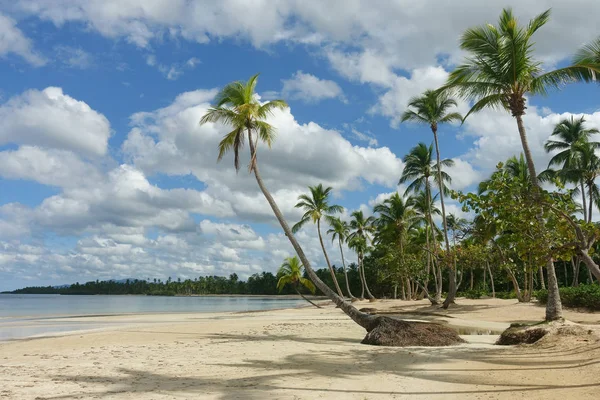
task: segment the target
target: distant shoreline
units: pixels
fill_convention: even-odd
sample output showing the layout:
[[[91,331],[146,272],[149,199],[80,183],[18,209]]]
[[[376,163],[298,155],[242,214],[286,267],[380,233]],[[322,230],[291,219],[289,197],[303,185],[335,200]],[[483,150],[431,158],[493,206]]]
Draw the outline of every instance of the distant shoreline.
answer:
[[[164,295],[156,294],[158,295],[142,294],[69,294],[64,294],[58,293],[54,294],[36,293],[21,293],[1,292],[0,294],[7,295],[18,295],[22,296],[33,295],[64,296],[128,296],[151,297],[239,297],[241,298],[246,297],[261,299],[280,299],[284,300],[289,299],[301,299],[301,296],[292,294],[280,295],[263,295],[241,294],[202,294],[180,295],[182,294],[174,295]],[[305,295],[305,297],[314,300],[328,300],[327,296]]]

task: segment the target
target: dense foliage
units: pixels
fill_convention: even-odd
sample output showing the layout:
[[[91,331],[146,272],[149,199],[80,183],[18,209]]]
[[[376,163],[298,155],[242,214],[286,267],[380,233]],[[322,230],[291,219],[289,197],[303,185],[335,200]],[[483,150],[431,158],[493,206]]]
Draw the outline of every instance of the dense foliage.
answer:
[[[583,308],[595,311],[600,311],[600,285],[581,285],[577,287],[564,287],[560,288],[560,296],[564,306],[576,308]],[[535,293],[539,302],[543,304],[547,303],[548,294],[547,290],[541,290]]]

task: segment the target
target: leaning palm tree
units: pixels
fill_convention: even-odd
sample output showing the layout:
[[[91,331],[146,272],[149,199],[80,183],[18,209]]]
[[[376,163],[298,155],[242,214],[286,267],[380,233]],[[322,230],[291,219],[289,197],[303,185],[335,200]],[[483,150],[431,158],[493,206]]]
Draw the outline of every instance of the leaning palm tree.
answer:
[[[357,300],[351,292],[348,277],[344,254],[343,249],[343,244],[346,240],[350,233],[350,228],[349,223],[345,221],[338,217],[333,217],[328,219],[331,227],[326,233],[332,235],[332,242],[334,242],[337,238],[340,251],[342,263],[348,295],[352,301]]]
[[[468,53],[464,63],[460,65],[451,73],[443,90],[452,89],[461,97],[475,102],[465,119],[471,114],[487,108],[505,109],[515,117],[533,188],[533,195],[539,198],[541,188],[538,180],[523,121],[526,108],[526,96],[539,94],[544,95],[551,88],[557,88],[567,83],[578,81],[593,81],[600,70],[597,60],[589,58],[587,52],[580,52],[575,59],[573,65],[548,72],[542,72],[542,63],[533,56],[533,36],[550,18],[550,9],[532,19],[527,26],[521,26],[510,9],[503,9],[497,25],[488,24],[468,29],[460,38],[460,48]],[[546,311],[546,320],[555,320],[562,318],[562,309],[553,261],[549,256],[547,261],[549,294]],[[538,223],[543,223],[540,213]]]
[[[219,144],[218,160],[222,159],[226,153],[233,150],[235,170],[240,170],[240,152],[247,139],[250,150],[250,157],[249,172],[253,174],[261,191],[262,192],[303,265],[309,277],[316,287],[328,297],[355,322],[370,332],[380,324],[375,317],[361,312],[335,293],[319,278],[310,264],[304,252],[295,237],[277,204],[263,182],[258,166],[257,147],[260,141],[270,147],[275,137],[275,128],[265,121],[276,110],[286,108],[287,104],[282,100],[274,100],[261,104],[257,99],[255,90],[258,74],[253,76],[246,82],[236,81],[225,86],[216,97],[216,104],[207,110],[206,114],[200,119],[200,124],[215,123],[221,123],[234,129],[225,135]]]
[[[371,239],[369,235],[375,232],[375,228],[374,224],[375,220],[374,216],[365,217],[363,211],[358,210],[351,213],[350,227],[352,231],[348,237],[348,243],[350,247],[355,250],[359,258],[359,273],[361,280],[362,288],[361,299],[364,298],[364,291],[366,290],[368,296],[371,301],[375,301],[375,298],[370,291],[366,279],[363,262],[364,254],[368,246],[368,243]]]
[[[285,286],[289,284],[293,287],[297,294],[301,296],[305,300],[317,308],[322,308],[322,307],[314,303],[303,295],[298,289],[300,285],[304,286],[306,288],[312,293],[314,294],[316,289],[314,285],[310,280],[303,277],[303,266],[297,256],[295,256],[286,258],[280,267],[277,274],[279,278],[277,285],[277,289],[281,292]]]
[[[450,254],[450,247],[448,237],[448,231],[446,218],[444,197],[445,189],[445,182],[450,180],[448,175],[442,171],[442,166],[448,167],[453,165],[453,161],[449,160],[441,160],[437,135],[438,125],[441,123],[446,123],[456,121],[462,119],[461,115],[455,112],[449,114],[448,110],[452,107],[457,106],[455,100],[450,98],[442,92],[427,91],[420,97],[414,98],[408,103],[411,108],[403,113],[402,117],[402,121],[410,121],[428,124],[430,127],[434,136],[434,141],[436,149],[436,180],[439,190],[445,241],[447,254]],[[450,280],[448,295],[442,306],[446,308],[453,302],[456,294],[456,280],[453,273],[449,271]],[[415,149],[420,148],[420,152],[423,152],[424,144],[420,143]],[[403,173],[403,177],[408,175]],[[451,269],[450,264],[447,268]]]
[[[332,187],[324,188],[322,184],[315,186],[309,186],[310,195],[301,195],[298,197],[299,201],[294,207],[304,209],[305,212],[300,221],[292,227],[292,232],[297,233],[307,222],[311,221],[316,224],[318,235],[324,256],[334,284],[339,296],[343,297],[343,295],[327,253],[324,244],[321,232],[321,219],[331,217],[333,214],[343,212],[343,207],[338,205],[329,205],[329,197]]]
[[[595,149],[600,148],[600,143],[591,141],[590,140],[593,134],[599,133],[598,129],[591,129],[585,128],[585,120],[583,116],[577,120],[572,115],[570,119],[564,119],[557,124],[554,129],[549,140],[545,143],[544,147],[547,152],[560,151],[552,157],[549,163],[549,168],[553,166],[560,166],[561,168],[557,175],[564,182],[569,182],[579,186],[579,190],[582,197],[584,221],[591,222],[591,213],[588,218],[588,209],[586,205],[586,196],[583,177],[579,174],[572,174],[576,171],[582,171],[580,163],[580,153],[576,148],[587,143]]]

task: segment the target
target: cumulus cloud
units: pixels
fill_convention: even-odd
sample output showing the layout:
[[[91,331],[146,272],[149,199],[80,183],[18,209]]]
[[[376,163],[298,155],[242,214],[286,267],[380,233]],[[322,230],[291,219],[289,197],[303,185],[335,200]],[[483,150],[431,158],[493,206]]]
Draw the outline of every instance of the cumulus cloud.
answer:
[[[321,79],[315,76],[298,70],[290,79],[283,80],[282,96],[285,98],[298,99],[308,103],[315,103],[325,99],[338,98],[342,101],[347,102],[339,85],[333,81],[329,80]]]
[[[34,50],[30,39],[26,37],[20,29],[16,26],[16,22],[11,18],[1,13],[0,14],[0,59],[11,53],[18,55],[33,66],[43,66],[46,62],[45,58]]]
[[[101,156],[106,154],[108,140],[111,134],[109,121],[103,115],[92,109],[85,102],[77,100],[64,93],[62,89],[57,87],[48,87],[42,91],[30,90],[12,98],[0,106],[0,145],[9,143],[40,146],[58,149],[64,149],[77,151],[89,156]]]

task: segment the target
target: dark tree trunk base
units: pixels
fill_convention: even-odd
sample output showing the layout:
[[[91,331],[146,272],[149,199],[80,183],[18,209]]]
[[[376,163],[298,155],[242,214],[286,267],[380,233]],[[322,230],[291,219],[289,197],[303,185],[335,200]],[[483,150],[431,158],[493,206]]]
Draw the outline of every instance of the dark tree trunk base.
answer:
[[[501,334],[500,338],[496,342],[497,345],[511,345],[532,344],[536,343],[542,339],[548,344],[552,343],[557,344],[554,341],[566,336],[577,336],[583,338],[587,341],[591,338],[595,340],[600,341],[599,333],[597,329],[592,329],[588,326],[583,326],[567,321],[552,321],[531,325],[513,324]]]
[[[464,340],[459,337],[458,332],[448,327],[439,324],[398,320],[387,317],[381,316],[374,320],[371,328],[361,343],[371,345],[400,347],[411,346],[449,346],[464,343]]]
[[[374,298],[371,298],[370,297],[369,302],[375,302],[378,300]]]

